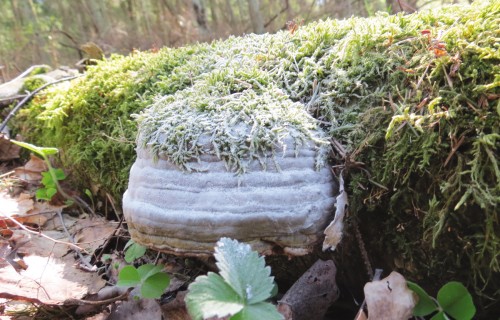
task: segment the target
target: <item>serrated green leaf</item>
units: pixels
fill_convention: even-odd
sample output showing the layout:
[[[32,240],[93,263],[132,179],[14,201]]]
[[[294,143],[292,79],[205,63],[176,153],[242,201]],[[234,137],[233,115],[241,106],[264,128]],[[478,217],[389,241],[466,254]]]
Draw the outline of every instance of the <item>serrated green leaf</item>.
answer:
[[[250,246],[228,238],[221,238],[217,243],[214,255],[217,261],[216,265],[218,266],[222,277],[234,290],[243,300],[250,304],[261,302],[269,298],[274,286],[274,278],[270,276],[271,271],[269,267],[266,267],[264,258],[259,256],[256,252],[252,251]]]
[[[147,248],[143,246],[134,242],[126,249],[125,256],[125,260],[127,263],[131,263],[135,260],[141,257],[145,254]]]
[[[189,313],[194,320],[204,319],[213,317],[217,317],[221,318],[227,316],[233,315],[242,310],[244,306],[244,302],[232,288],[226,283],[222,277],[210,271],[206,276],[198,276],[195,281],[189,285],[187,294],[185,300]]]
[[[444,312],[445,312],[457,320],[467,320],[472,319],[476,311],[472,298],[466,287],[460,282],[453,281],[444,285],[438,292],[437,299],[440,305]]]
[[[125,287],[134,287],[140,284],[141,280],[138,272],[136,268],[132,266],[126,266],[120,270],[118,277],[118,281],[116,285],[118,286]]]
[[[141,294],[143,298],[150,298],[155,299],[160,298],[164,291],[168,286],[170,282],[170,277],[165,273],[161,272],[157,272],[152,275],[148,277],[143,282],[141,286]]]
[[[415,283],[407,281],[407,285],[409,289],[415,292],[419,296],[419,300],[417,304],[413,310],[413,316],[425,316],[430,314],[438,309],[436,304],[432,298],[427,294],[425,290]]]
[[[259,319],[274,320],[282,320],[285,318],[277,310],[273,304],[265,302],[262,302],[254,304],[245,306],[242,310],[229,319],[234,320],[255,320]]]

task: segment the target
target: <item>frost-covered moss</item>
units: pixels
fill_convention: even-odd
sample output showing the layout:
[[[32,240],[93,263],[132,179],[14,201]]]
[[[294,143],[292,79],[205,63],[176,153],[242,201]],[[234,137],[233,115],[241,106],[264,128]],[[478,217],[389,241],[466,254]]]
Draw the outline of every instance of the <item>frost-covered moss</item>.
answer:
[[[201,134],[212,136],[217,151],[230,167],[244,171],[246,160],[274,147],[284,135],[295,132],[298,143],[317,129],[344,146],[351,161],[347,162],[334,152],[329,160],[336,165],[351,164],[347,169],[352,217],[356,217],[369,243],[375,262],[403,269],[407,275],[440,283],[452,279],[467,281],[480,293],[499,300],[500,294],[496,285],[500,280],[500,232],[497,209],[500,199],[498,156],[500,152],[500,57],[499,48],[500,2],[477,1],[471,6],[451,6],[430,12],[390,16],[382,13],[374,17],[317,22],[300,28],[293,34],[287,31],[271,35],[253,35],[173,50],[165,49],[157,53],[138,53],[128,57],[115,56],[90,69],[85,77],[46,91],[20,116],[26,138],[38,144],[62,148],[64,164],[84,181],[91,181],[118,196],[124,191],[129,168],[134,159],[135,124],[130,114],[138,114],[140,128],[139,143],[148,144],[155,153],[162,152],[180,165],[203,152],[196,143]],[[236,134],[231,128],[239,123],[253,126],[251,134]],[[362,170],[352,165],[353,161],[364,163]],[[384,254],[399,258],[383,262]]]

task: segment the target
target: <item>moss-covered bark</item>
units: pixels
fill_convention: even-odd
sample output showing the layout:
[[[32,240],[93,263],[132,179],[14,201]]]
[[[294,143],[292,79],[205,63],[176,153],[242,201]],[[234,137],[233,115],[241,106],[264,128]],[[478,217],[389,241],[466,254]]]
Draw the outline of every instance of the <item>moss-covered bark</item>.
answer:
[[[139,143],[150,144],[155,152],[163,152],[181,165],[197,146],[191,128],[179,128],[183,118],[223,111],[244,117],[254,108],[256,114],[271,113],[285,101],[294,108],[299,107],[317,120],[314,126],[345,147],[349,162],[333,151],[329,161],[335,165],[347,165],[352,221],[357,220],[366,238],[373,261],[401,269],[417,281],[440,282],[450,279],[460,280],[475,288],[483,307],[487,309],[489,298],[499,300],[500,266],[500,233],[497,208],[500,201],[500,170],[498,166],[500,143],[500,59],[499,46],[500,4],[496,1],[479,1],[470,6],[451,6],[432,12],[392,16],[381,14],[375,17],[313,23],[292,33],[284,31],[274,35],[253,35],[173,50],[139,53],[126,57],[114,56],[91,68],[83,78],[47,91],[17,118],[20,128],[29,142],[62,148],[64,165],[83,182],[97,184],[119,198],[125,188],[129,168],[134,159],[134,141],[137,130],[131,115],[151,106],[139,117],[142,133]],[[269,134],[287,125],[313,131],[310,122],[291,117],[285,120],[274,118],[270,121],[249,120],[260,133],[254,142],[270,149],[280,136]],[[242,157],[252,155],[247,152],[232,152],[248,142],[225,138],[230,155],[223,157],[232,166]],[[158,133],[151,116],[154,112],[163,122],[162,139],[154,139]],[[168,120],[174,115],[180,118],[168,126]],[[216,121],[217,117],[207,117],[202,121]],[[216,128],[219,124],[215,122],[207,125]]]

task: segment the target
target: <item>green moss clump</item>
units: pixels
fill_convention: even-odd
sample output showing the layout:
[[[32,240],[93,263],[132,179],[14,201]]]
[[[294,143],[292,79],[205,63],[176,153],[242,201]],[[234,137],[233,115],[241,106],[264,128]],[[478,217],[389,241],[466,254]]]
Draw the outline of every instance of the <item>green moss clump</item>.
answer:
[[[33,76],[41,74],[44,74],[50,71],[51,69],[51,67],[47,65],[41,65],[34,68],[33,69],[29,74],[29,76]]]
[[[62,148],[62,161],[83,181],[90,181],[119,198],[125,188],[129,169],[135,158],[134,141],[137,131],[130,114],[136,114],[140,125],[138,142],[149,146],[155,155],[162,153],[180,165],[204,152],[197,143],[199,136],[210,134],[216,150],[230,167],[244,172],[246,160],[273,149],[282,138],[295,132],[298,144],[318,129],[344,146],[350,159],[364,164],[363,168],[346,166],[352,220],[357,220],[366,238],[373,261],[390,268],[400,268],[409,278],[439,285],[448,280],[460,280],[475,288],[486,309],[489,299],[500,300],[497,284],[500,280],[500,232],[497,207],[500,201],[500,170],[498,164],[500,150],[500,57],[499,48],[500,2],[476,1],[472,6],[448,6],[432,12],[425,11],[409,15],[379,14],[375,17],[317,22],[300,28],[293,34],[285,31],[272,35],[252,35],[177,49],[164,49],[157,53],[138,53],[128,57],[114,56],[91,68],[83,78],[45,90],[18,119],[24,134],[32,143]],[[230,129],[240,123],[251,125],[255,140],[249,141],[249,133],[238,135]],[[343,166],[346,161],[334,153],[329,160]]]
[[[44,79],[36,77],[29,77],[24,80],[22,88],[21,87],[20,92],[32,92],[45,84],[46,82]]]

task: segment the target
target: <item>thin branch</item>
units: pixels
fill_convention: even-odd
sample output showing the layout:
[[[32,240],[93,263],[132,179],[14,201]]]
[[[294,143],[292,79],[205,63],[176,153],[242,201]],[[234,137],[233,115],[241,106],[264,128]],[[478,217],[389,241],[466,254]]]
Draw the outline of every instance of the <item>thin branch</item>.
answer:
[[[11,111],[5,119],[0,126],[0,131],[1,133],[6,126],[9,120],[18,112],[20,108],[30,100],[39,92],[49,86],[58,83],[65,81],[74,79],[83,76],[81,75],[76,75],[78,76],[73,76],[60,79],[46,84],[38,88],[25,97],[22,101],[17,104],[15,108]]]
[[[129,293],[134,289],[130,287],[127,291],[122,294],[112,298],[103,300],[95,301],[86,300],[78,299],[72,299],[74,298],[67,299],[62,303],[65,305],[80,305],[78,306],[87,305],[92,305],[96,306],[103,305],[107,305],[116,302],[116,301],[127,300],[128,298]]]
[[[38,232],[31,230],[15,219],[9,216],[3,216],[8,219],[15,224],[24,230],[32,234],[44,237],[45,238],[56,243],[67,245],[75,249],[79,250],[83,250],[83,249],[76,245],[72,243],[67,242],[58,240],[50,237],[40,232]]]

